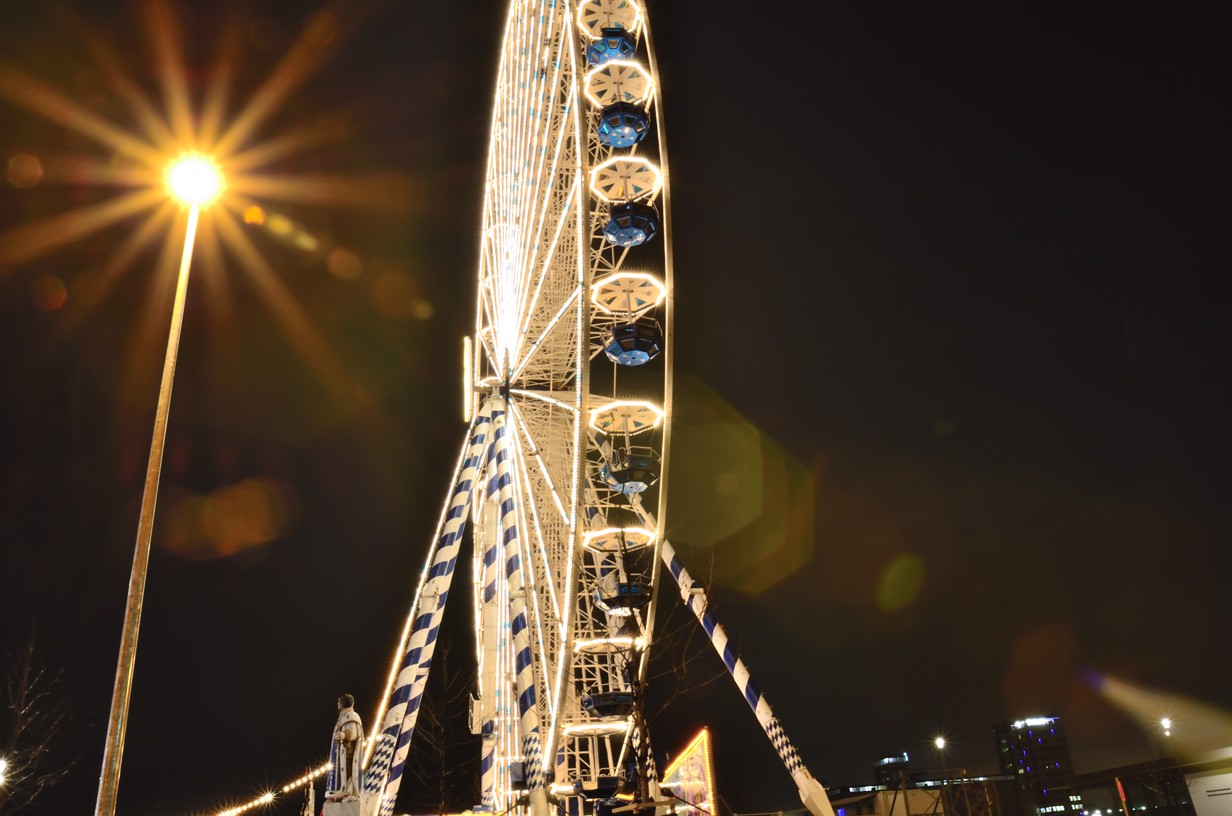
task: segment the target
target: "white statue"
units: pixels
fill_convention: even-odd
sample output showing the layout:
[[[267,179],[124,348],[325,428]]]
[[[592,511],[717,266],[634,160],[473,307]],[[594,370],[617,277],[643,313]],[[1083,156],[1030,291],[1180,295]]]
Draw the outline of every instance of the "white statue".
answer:
[[[361,791],[360,771],[362,762],[363,732],[361,720],[354,708],[354,698],[349,694],[343,694],[337,701],[339,715],[333,732],[334,752],[334,790],[325,792],[325,801],[342,801],[359,798]]]

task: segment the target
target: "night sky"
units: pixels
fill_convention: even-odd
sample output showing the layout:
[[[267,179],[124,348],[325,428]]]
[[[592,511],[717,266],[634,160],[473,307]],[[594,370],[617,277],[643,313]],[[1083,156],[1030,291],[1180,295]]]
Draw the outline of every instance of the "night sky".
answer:
[[[1147,719],[1171,712],[1180,737],[1216,726],[1232,707],[1228,389],[1226,100],[1214,23],[1189,11],[1107,5],[1007,10],[969,4],[746,3],[737,10],[664,0],[648,7],[660,67],[675,224],[677,410],[668,530],[692,572],[713,584],[715,609],[814,775],[832,785],[870,784],[875,759],[906,751],[921,765],[995,771],[992,725],[1038,713],[1063,717],[1079,773],[1146,759],[1158,752]],[[338,692],[353,692],[366,719],[374,711],[461,440],[458,342],[472,322],[483,168],[504,3],[348,3],[327,8],[287,2],[175,3],[190,87],[199,104],[226,41],[234,44],[231,114],[251,97],[305,30],[322,61],[257,131],[254,142],[326,127],[333,134],[269,165],[272,172],[367,180],[358,202],[268,201],[294,229],[246,228],[275,281],[258,283],[226,252],[194,267],[172,409],[120,793],[124,815],[211,812],[285,783],[324,758]],[[3,259],[11,230],[116,196],[115,189],[53,179],[78,156],[109,162],[110,150],[0,96],[0,429],[0,650],[9,655],[35,631],[74,717],[59,749],[77,765],[33,813],[87,813],[94,804],[170,299],[158,277],[159,244],[115,262],[145,219],[135,217],[15,264]],[[165,108],[140,5],[103,12],[72,2],[4,4],[0,64],[40,80],[110,122],[136,130],[120,75]],[[722,677],[657,713],[655,750],[673,753],[705,722],[714,730],[719,792],[736,812],[796,807],[795,789],[732,684]],[[453,807],[467,807],[478,754],[455,690],[466,686],[468,610],[455,583],[454,644],[439,660]],[[683,630],[662,652],[693,650],[686,685],[707,681],[722,665]],[[48,173],[32,187],[12,168],[14,156],[37,156]],[[400,807],[423,812],[437,800],[406,784]],[[670,698],[674,683],[664,675],[651,683],[652,706]],[[948,757],[930,753],[937,732],[953,742]],[[678,608],[662,632],[689,622]]]

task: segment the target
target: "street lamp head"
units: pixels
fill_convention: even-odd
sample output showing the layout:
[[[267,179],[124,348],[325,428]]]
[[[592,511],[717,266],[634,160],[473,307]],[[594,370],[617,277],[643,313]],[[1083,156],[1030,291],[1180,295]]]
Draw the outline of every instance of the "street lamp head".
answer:
[[[224,188],[222,172],[210,157],[197,153],[185,153],[168,165],[165,176],[167,189],[170,195],[182,204],[193,207],[206,207],[218,198]]]
[[[939,750],[944,750],[948,742],[944,736],[936,736],[933,741],[934,747]]]
[[[1160,719],[1159,724],[1166,736],[1170,736],[1173,725],[1172,720],[1168,717],[1164,717]]]

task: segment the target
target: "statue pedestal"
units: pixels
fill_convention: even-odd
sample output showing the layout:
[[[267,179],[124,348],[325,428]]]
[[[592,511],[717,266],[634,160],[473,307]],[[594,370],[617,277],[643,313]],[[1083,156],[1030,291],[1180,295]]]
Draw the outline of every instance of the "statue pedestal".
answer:
[[[363,816],[362,800],[357,798],[346,801],[325,801],[323,807],[322,816]]]

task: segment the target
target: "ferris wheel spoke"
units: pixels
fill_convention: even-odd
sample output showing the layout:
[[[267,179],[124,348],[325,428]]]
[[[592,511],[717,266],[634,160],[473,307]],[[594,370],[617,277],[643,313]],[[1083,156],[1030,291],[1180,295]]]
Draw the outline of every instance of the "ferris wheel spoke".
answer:
[[[549,466],[537,449],[531,425],[516,401],[510,401],[510,411],[518,436],[520,481],[528,510],[535,524],[536,553],[527,559],[536,583],[551,599],[552,616],[539,631],[546,708],[545,757],[553,757],[555,741],[561,722],[563,701],[566,697],[565,687],[571,676],[566,658],[567,636],[575,595],[572,590],[574,581],[572,551],[574,537],[573,522],[565,515],[556,516],[564,507],[547,508],[549,518],[543,518],[541,510],[549,500],[554,506],[562,495],[553,481]],[[548,410],[560,413],[562,408],[547,403],[538,403]],[[565,409],[565,415],[576,421],[577,411]],[[528,459],[538,459],[533,467]]]
[[[565,395],[571,400],[574,395],[570,392],[552,392],[536,391],[525,389],[510,389],[511,394],[541,401],[568,412],[577,413],[577,409],[575,405],[557,395]]]
[[[530,527],[535,533],[536,556],[531,560],[535,562],[539,573],[550,578],[553,561],[549,556],[544,534],[545,525],[541,522],[538,502],[534,500],[535,490],[527,465],[526,456],[521,452],[526,450],[526,441],[520,425],[517,425],[520,443],[517,462],[522,494],[526,497],[525,504],[530,510]],[[548,581],[546,586],[552,606],[552,621],[558,621],[562,619],[561,597],[557,591],[555,581]]]
[[[484,328],[479,332],[482,336],[480,340],[491,362],[496,363],[496,344],[495,327],[499,318],[497,294],[493,288],[484,287],[480,289],[478,308],[480,318],[483,322]]]
[[[531,528],[527,514],[528,507],[532,516],[536,516],[536,507],[527,477],[525,458],[520,452],[520,445],[515,441],[511,447],[513,470],[515,474],[514,487],[518,499],[516,506],[519,528],[523,533],[518,542],[523,568],[530,576],[526,589],[531,611],[530,621],[533,625],[534,640],[539,654],[548,657],[553,653],[549,650],[550,634],[558,628],[560,610],[553,594],[554,582],[547,580],[551,564],[546,559],[540,560],[539,556],[544,555],[542,533],[536,519],[533,544],[529,534]],[[548,690],[554,664],[546,659],[535,662],[534,668],[539,700],[544,707],[549,722],[554,721],[557,706]],[[544,592],[548,595],[548,604],[541,602]]]
[[[533,173],[535,180],[534,199],[537,203],[534,208],[527,207],[526,211],[534,228],[523,248],[525,256],[521,265],[523,269],[532,270],[540,266],[537,257],[546,250],[549,256],[541,265],[545,268],[551,264],[550,255],[560,240],[563,227],[568,224],[571,212],[577,201],[581,186],[576,179],[570,180],[561,165],[569,138],[574,135],[566,120],[557,125],[558,131],[550,169],[546,173],[541,162]],[[549,230],[553,230],[553,237],[545,248],[544,244]],[[547,160],[545,149],[540,162]],[[567,182],[563,185],[556,183],[562,178]]]
[[[488,360],[490,366],[494,371],[498,369],[498,360],[494,337],[492,332],[486,330],[477,333],[479,338],[480,346]]]
[[[542,331],[531,345],[531,349],[513,372],[513,379],[519,380],[538,354],[547,353],[543,350],[550,348],[550,344],[546,342],[561,323],[562,319],[571,314],[581,293],[580,289],[575,288],[570,296],[565,301],[544,327]],[[566,322],[564,329],[569,331],[570,327]]]
[[[567,266],[570,262],[567,258],[562,259],[565,269],[558,269],[558,252],[571,220],[570,216],[577,204],[580,194],[580,185],[574,184],[569,187],[560,217],[556,219],[555,230],[544,256],[540,271],[537,275],[533,289],[528,289],[522,308],[523,317],[518,328],[519,345],[514,357],[520,356],[522,346],[526,341],[526,337],[534,331],[532,326],[541,311],[551,309],[551,303],[545,303],[545,284],[553,277],[552,272],[568,274],[569,282],[576,285],[573,274],[574,270]],[[547,225],[545,219],[540,221],[541,225]]]
[[[564,503],[569,500],[567,496],[563,496],[534,438],[531,429],[525,421],[521,411],[511,403],[512,409],[518,416],[518,421],[515,425],[526,451],[530,453],[537,466],[538,474],[552,500],[562,522],[569,523],[571,516]]]
[[[528,300],[526,312],[516,330],[516,353],[512,356],[516,363],[511,379],[516,382],[524,381],[553,382],[557,385],[562,384],[560,377],[544,377],[541,370],[546,366],[549,371],[570,371],[572,364],[568,357],[575,342],[578,311],[584,308],[584,299],[579,280],[579,273],[569,252],[559,253],[557,248],[572,249],[554,238],[549,265],[545,267],[533,293],[534,297]],[[565,233],[570,219],[562,218],[557,225],[559,232]],[[547,354],[560,358],[532,364],[535,358]]]
[[[567,111],[548,110],[546,116],[540,116],[536,121],[537,129],[531,142],[529,154],[524,161],[526,174],[533,180],[533,184],[525,188],[528,194],[518,211],[532,217],[528,220],[536,227],[523,247],[522,269],[531,270],[536,267],[535,259],[541,250],[541,246],[552,216],[551,207],[559,204],[556,183],[561,176],[561,163],[565,156],[565,148],[572,133],[568,125]],[[558,57],[552,80],[553,85],[560,83],[563,60]],[[554,138],[555,145],[549,153],[547,143]],[[565,44],[563,40],[556,47],[563,48]],[[551,162],[548,168],[549,154]]]
[[[536,591],[541,589],[547,593],[551,615],[552,628],[548,637],[541,636],[541,641],[555,640],[555,633],[563,612],[561,605],[562,600],[559,596],[553,576],[543,529],[536,503],[530,502],[531,515],[530,522],[535,533],[534,547],[530,551],[528,557],[535,570],[539,584]],[[529,481],[529,475],[525,470],[524,466],[521,474],[523,489],[529,493],[532,487]]]
[[[539,146],[545,145],[557,120],[556,111],[544,103],[548,72],[540,70],[529,61],[519,60],[512,80],[519,92],[510,99],[513,103],[505,112],[505,121],[501,123],[507,130],[513,123],[513,133],[501,141],[508,151],[507,166],[517,170],[506,186],[511,196],[508,213],[516,213],[519,229],[530,236],[530,240],[520,240],[516,266],[523,280],[534,266],[533,259],[539,248],[539,232],[543,230],[542,217],[536,210],[544,198],[542,188],[545,182],[543,167],[547,151]],[[522,36],[522,49],[537,48],[541,42],[556,38],[555,50],[558,54],[564,43],[558,32],[544,33],[538,29],[543,23],[545,32],[550,32],[558,26],[554,20],[546,21],[536,15],[528,15],[521,19],[531,27]],[[553,73],[553,81],[559,81],[559,67]],[[554,8],[549,15],[555,18],[556,12]]]
[[[576,499],[571,496],[569,505],[564,504],[564,496],[557,486],[562,483],[558,475],[554,478],[549,464],[540,453],[522,407],[511,400],[511,411],[515,418],[514,425],[518,431],[521,449],[535,459],[535,468],[526,462],[523,469],[524,481],[542,540],[542,569],[539,576],[545,583],[552,597],[557,613],[554,626],[548,637],[556,646],[544,659],[563,649],[573,609],[574,560],[572,556],[576,531],[576,519],[567,513],[567,507],[576,505]],[[560,682],[552,684],[559,698]],[[545,518],[542,510],[547,510],[549,517]],[[549,501],[555,510],[545,506]],[[568,431],[566,424],[560,431]]]
[[[507,112],[508,119],[506,123],[513,122],[513,132],[504,143],[509,153],[511,167],[522,167],[518,160],[522,157],[524,144],[534,132],[534,123],[532,117],[534,110],[534,102],[530,95],[530,90],[533,86],[530,75],[537,69],[537,61],[530,59],[525,59],[516,54],[511,64],[513,68],[511,83],[514,91],[507,96],[512,104]],[[521,14],[517,20],[520,26],[514,45],[524,52],[529,49],[538,49],[544,37],[538,33],[540,25],[545,22],[545,15],[533,14]],[[525,190],[519,183],[516,196],[519,206]],[[547,14],[554,15],[555,9],[550,9]],[[518,206],[516,210],[521,211],[522,207]]]
[[[581,191],[580,184],[568,184],[566,198],[560,203],[561,209],[560,217],[556,218],[553,235],[547,247],[542,263],[535,267],[536,259],[531,257],[527,268],[538,268],[533,289],[527,289],[529,297],[522,302],[522,311],[523,317],[520,325],[521,333],[526,334],[544,289],[544,285],[554,268],[558,250],[571,220],[570,215],[577,206]],[[551,220],[542,216],[539,220],[540,233],[536,235],[536,250]]]

